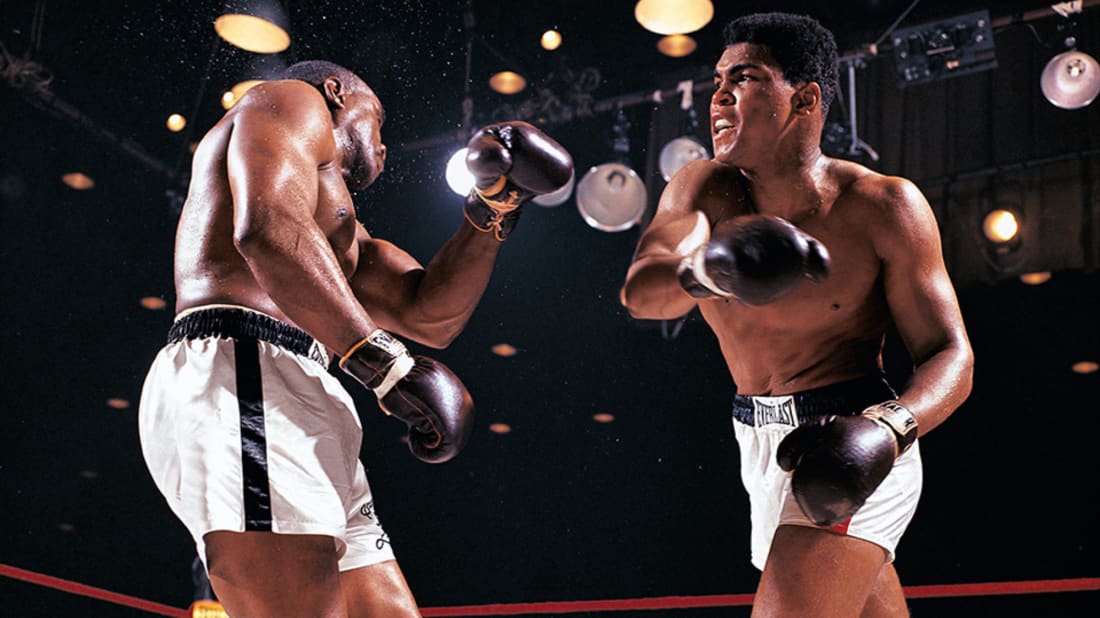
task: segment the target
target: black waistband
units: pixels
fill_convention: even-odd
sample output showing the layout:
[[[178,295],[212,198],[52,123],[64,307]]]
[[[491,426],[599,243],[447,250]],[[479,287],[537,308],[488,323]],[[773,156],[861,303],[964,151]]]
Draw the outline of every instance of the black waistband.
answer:
[[[178,319],[173,323],[168,333],[168,343],[175,343],[185,339],[220,338],[252,338],[270,343],[298,355],[309,358],[323,365],[328,366],[328,357],[323,347],[304,331],[263,314],[244,309],[226,308],[211,308],[197,310]]]
[[[748,425],[761,426],[770,422],[780,422],[786,424],[800,424],[817,417],[829,414],[852,415],[858,414],[867,407],[879,402],[896,398],[896,394],[883,376],[869,376],[796,393],[789,395],[789,400],[779,401],[785,397],[758,397],[742,395],[735,396],[732,408],[732,415],[735,420]],[[767,423],[757,417],[757,409],[769,410],[771,418]]]

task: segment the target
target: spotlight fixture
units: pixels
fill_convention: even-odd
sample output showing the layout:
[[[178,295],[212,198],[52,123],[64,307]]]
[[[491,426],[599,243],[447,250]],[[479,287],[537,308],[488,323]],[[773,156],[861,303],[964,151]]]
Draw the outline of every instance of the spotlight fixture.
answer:
[[[556,29],[548,29],[542,35],[540,41],[542,48],[549,51],[553,51],[560,47],[562,40],[562,36]]]
[[[88,190],[94,188],[95,184],[92,178],[80,172],[72,172],[62,175],[62,182],[66,185],[75,190]]]
[[[1088,106],[1100,93],[1100,68],[1095,58],[1076,49],[1076,26],[1075,15],[1080,13],[1083,7],[1081,2],[1063,2],[1050,7],[1061,16],[1058,26],[1066,51],[1058,54],[1047,63],[1041,75],[1040,86],[1045,98],[1055,106],[1065,109],[1078,109]]]
[[[635,19],[647,30],[661,35],[683,34],[697,31],[710,22],[714,13],[714,8],[711,0],[639,0],[635,7]]]
[[[177,113],[172,113],[166,121],[166,125],[169,130],[173,132],[180,132],[186,127],[186,121],[185,117]]]
[[[289,22],[285,13],[277,0],[228,0],[222,13],[214,22],[215,31],[221,38],[239,48],[256,53],[275,53],[283,51],[290,46],[290,38],[288,32]]]
[[[1010,210],[999,208],[991,211],[984,217],[982,227],[985,237],[992,242],[999,244],[1005,244],[1017,239],[1020,229],[1019,221],[1015,213]]]
[[[666,183],[684,166],[692,161],[709,157],[709,152],[696,135],[698,131],[698,120],[693,101],[694,81],[685,79],[678,84],[677,89],[681,94],[680,108],[682,113],[681,130],[682,136],[674,139],[663,146],[659,154],[658,166]]]
[[[688,35],[684,34],[672,34],[663,37],[658,41],[657,46],[658,50],[663,54],[670,57],[677,58],[687,56],[696,50],[697,46],[695,39]]]
[[[645,184],[638,175],[629,165],[630,144],[629,139],[629,122],[621,105],[616,111],[613,127],[613,148],[616,155],[616,160],[590,168],[577,185],[576,194],[577,208],[585,222],[593,228],[607,232],[616,232],[628,229],[640,222],[647,205],[647,194]]]
[[[631,228],[640,221],[646,207],[646,189],[644,183],[634,170],[621,162],[609,162],[591,168],[585,175],[577,186],[577,206],[582,217],[589,226],[605,232],[617,232]]]
[[[505,70],[497,73],[492,76],[489,81],[490,87],[496,92],[507,95],[515,94],[522,91],[526,88],[526,79],[521,75],[512,71]]]
[[[243,97],[245,93],[253,87],[263,82],[263,80],[246,80],[236,84],[222,95],[221,99],[221,103],[224,109],[229,109],[239,101]]]
[[[1100,66],[1095,58],[1074,48],[1057,55],[1048,62],[1041,75],[1040,84],[1044,96],[1052,104],[1060,108],[1073,110],[1088,106],[1100,93]]]

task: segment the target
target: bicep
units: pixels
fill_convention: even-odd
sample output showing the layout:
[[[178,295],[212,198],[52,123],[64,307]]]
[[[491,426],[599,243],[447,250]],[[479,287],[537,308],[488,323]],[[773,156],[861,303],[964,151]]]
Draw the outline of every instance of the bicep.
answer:
[[[885,292],[894,322],[914,361],[918,363],[963,336],[962,320],[954,288],[945,267],[939,230],[933,212],[917,188],[907,183],[892,202],[890,214],[885,219],[889,224],[878,233],[877,243],[883,263]]]

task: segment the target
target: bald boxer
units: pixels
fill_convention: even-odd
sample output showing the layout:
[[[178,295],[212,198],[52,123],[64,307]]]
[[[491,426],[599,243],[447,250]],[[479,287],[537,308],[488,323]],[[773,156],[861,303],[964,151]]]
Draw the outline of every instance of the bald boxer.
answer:
[[[379,137],[384,113],[378,97],[359,76],[331,62],[311,61],[292,65],[281,80],[256,86],[205,135],[195,152],[190,190],[179,221],[175,251],[176,319],[146,378],[140,409],[140,438],[148,468],[168,503],[193,536],[217,596],[231,616],[416,616],[420,614],[381,525],[359,455],[362,431],[351,396],[329,370],[331,361],[374,393],[382,410],[408,426],[410,450],[421,460],[436,463],[454,458],[466,444],[473,421],[473,400],[458,377],[441,363],[409,352],[401,337],[435,348],[445,347],[463,330],[486,287],[496,258],[526,199],[564,186],[572,171],[572,158],[560,145],[529,124],[517,122],[487,126],[470,140],[469,166],[478,183],[465,202],[466,218],[426,267],[393,244],[373,237],[357,221],[350,191],[368,188],[383,170],[387,150]]]
[[[881,175],[855,163],[824,157],[819,146],[826,113],[837,86],[837,50],[832,34],[810,17],[774,13],[745,16],[725,26],[726,48],[716,64],[710,111],[714,158],[689,164],[670,181],[629,269],[621,298],[635,318],[674,319],[697,307],[716,336],[736,389],[732,417],[741,457],[741,475],[751,501],[752,563],[762,570],[753,616],[905,616],[908,612],[893,561],[895,546],[914,514],[922,484],[918,438],[944,422],[970,393],[973,357],[953,288],[945,269],[936,221],[922,193],[906,179]],[[882,354],[885,332],[894,323],[915,363],[912,375],[897,392],[885,381]]]

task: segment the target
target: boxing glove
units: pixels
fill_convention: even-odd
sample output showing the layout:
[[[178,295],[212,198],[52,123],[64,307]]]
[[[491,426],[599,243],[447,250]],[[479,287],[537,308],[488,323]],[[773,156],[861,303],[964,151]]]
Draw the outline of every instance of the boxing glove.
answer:
[[[486,126],[477,132],[467,143],[466,165],[475,178],[475,185],[465,199],[465,215],[472,225],[480,231],[493,233],[498,240],[503,241],[516,225],[520,212],[520,206],[531,197],[552,192],[564,186],[568,182],[573,170],[573,161],[568,151],[544,133],[526,122],[515,121]]]
[[[784,471],[792,471],[792,491],[803,513],[818,526],[830,526],[848,519],[855,513],[889,473],[897,456],[906,451],[917,438],[917,422],[910,412],[894,400],[868,407],[858,416],[824,416],[795,428],[780,443],[777,449],[777,463]]]
[[[748,305],[757,306],[772,302],[793,288],[805,277],[818,283],[828,276],[829,254],[821,243],[784,219],[767,215],[748,215],[721,223],[712,232],[710,240],[684,257],[677,271],[681,285],[687,293],[697,298],[718,297],[733,297]]]
[[[377,330],[350,348],[338,363],[343,370],[375,393],[381,410],[408,425],[409,448],[418,459],[430,463],[442,463],[452,458],[462,450],[468,440],[473,424],[474,412],[472,398],[457,376],[442,364],[427,357],[411,355],[402,343],[383,330]]]

